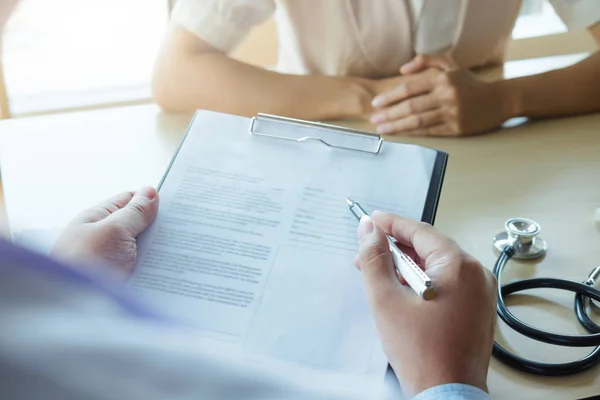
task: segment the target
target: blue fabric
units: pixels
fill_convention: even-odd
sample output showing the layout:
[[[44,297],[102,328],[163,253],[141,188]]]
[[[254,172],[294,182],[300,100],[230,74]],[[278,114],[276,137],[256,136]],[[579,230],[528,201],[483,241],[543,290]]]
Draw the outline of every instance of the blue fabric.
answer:
[[[13,268],[23,268],[46,274],[51,277],[56,277],[60,279],[74,284],[80,287],[85,287],[102,293],[116,302],[127,312],[137,317],[156,319],[163,319],[163,317],[141,304],[122,288],[86,273],[82,270],[77,269],[66,266],[48,257],[14,245],[0,238],[0,279],[5,274],[10,274]]]
[[[414,400],[490,400],[491,398],[487,393],[480,389],[475,387],[463,384],[446,384],[431,388],[421,393],[414,398]]]

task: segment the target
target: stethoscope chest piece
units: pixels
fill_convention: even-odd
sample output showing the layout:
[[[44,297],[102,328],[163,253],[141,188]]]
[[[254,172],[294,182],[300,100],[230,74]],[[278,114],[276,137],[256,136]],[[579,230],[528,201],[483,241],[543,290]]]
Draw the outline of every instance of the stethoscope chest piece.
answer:
[[[513,218],[506,221],[505,226],[505,231],[498,234],[494,237],[494,246],[500,253],[508,246],[512,245],[514,248],[514,253],[513,257],[517,259],[532,259],[541,257],[546,253],[547,247],[546,241],[537,236],[541,228],[535,221],[524,218]]]

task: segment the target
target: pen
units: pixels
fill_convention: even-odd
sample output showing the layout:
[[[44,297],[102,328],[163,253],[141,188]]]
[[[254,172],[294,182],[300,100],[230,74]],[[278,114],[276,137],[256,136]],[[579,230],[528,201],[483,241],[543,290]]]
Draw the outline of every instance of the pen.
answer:
[[[395,266],[398,273],[406,280],[409,285],[419,296],[425,300],[432,300],[435,296],[435,291],[430,278],[425,273],[417,264],[398,247],[392,237],[386,235]],[[346,201],[352,213],[359,222],[363,216],[369,216],[369,214],[362,208],[360,204],[347,197]]]

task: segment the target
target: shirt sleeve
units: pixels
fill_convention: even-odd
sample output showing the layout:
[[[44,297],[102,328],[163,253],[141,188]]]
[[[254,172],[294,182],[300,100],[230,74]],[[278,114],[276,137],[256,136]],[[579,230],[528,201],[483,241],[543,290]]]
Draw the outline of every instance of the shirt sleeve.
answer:
[[[459,384],[446,384],[431,388],[417,395],[413,400],[491,400],[491,397],[485,392],[478,388],[469,385]]]
[[[246,358],[202,338],[197,328],[189,327],[167,316],[163,317],[149,310],[122,287],[90,275],[94,269],[68,267],[41,255],[16,247],[0,238],[0,399],[88,400],[109,399],[142,399],[146,400],[191,399],[359,400],[381,398],[372,394],[381,392],[381,384],[374,382],[370,384],[352,377],[342,381],[335,373],[328,374],[323,370],[313,373],[287,372],[278,364],[256,362],[252,357]]]
[[[600,22],[600,1],[596,0],[549,0],[556,12],[561,18],[567,27],[571,30],[583,29],[591,27]]]
[[[221,51],[227,52],[233,49],[250,31],[254,27],[268,19],[275,12],[275,5],[274,0],[178,0],[171,14],[171,20],[178,25],[189,31]]]

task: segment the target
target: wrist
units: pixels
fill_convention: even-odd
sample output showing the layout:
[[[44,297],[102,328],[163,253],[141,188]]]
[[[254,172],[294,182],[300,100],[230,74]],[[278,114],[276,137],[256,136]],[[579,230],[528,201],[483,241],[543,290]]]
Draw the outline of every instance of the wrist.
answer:
[[[433,388],[445,385],[458,384],[470,386],[481,390],[488,393],[487,380],[487,368],[482,364],[477,366],[457,365],[447,366],[444,369],[442,364],[438,364],[434,367],[421,370],[415,369],[414,366],[409,369],[402,369],[402,366],[395,367],[392,363],[393,369],[405,395],[411,398],[421,393]]]
[[[502,80],[492,83],[493,90],[495,90],[500,99],[500,105],[502,117],[504,121],[516,117],[522,116],[523,112],[523,102],[520,87],[516,79],[509,79],[507,80]]]
[[[359,118],[371,113],[373,111],[371,103],[374,95],[369,79],[348,77],[342,79],[343,90],[341,91],[341,95],[337,103],[337,113],[343,118]]]

